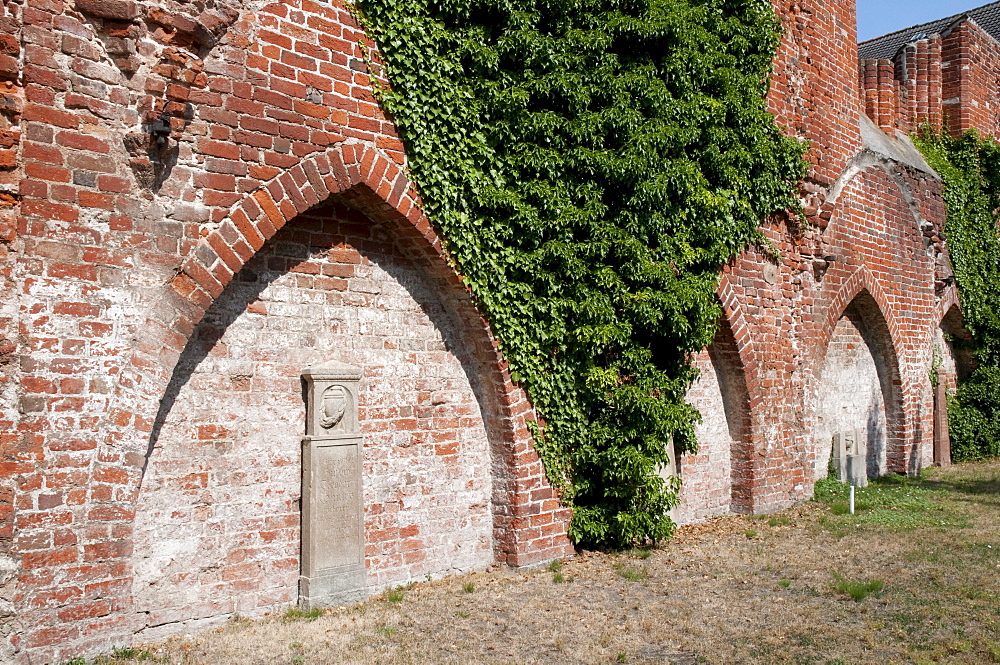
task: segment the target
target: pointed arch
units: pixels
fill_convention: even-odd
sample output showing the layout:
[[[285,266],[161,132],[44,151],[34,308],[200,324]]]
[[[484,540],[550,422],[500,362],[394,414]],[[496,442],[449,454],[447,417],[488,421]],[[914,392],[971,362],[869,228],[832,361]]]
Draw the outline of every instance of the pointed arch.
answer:
[[[822,332],[815,356],[817,409],[814,425],[816,472],[818,478],[825,474],[832,434],[839,429],[858,429],[869,443],[869,476],[890,472],[906,472],[912,453],[907,447],[905,413],[898,353],[899,333],[881,290],[864,267],[848,278],[830,304],[823,321]]]
[[[747,513],[752,510],[754,467],[749,400],[744,357],[752,353],[750,339],[731,289],[724,276],[717,293],[723,314],[712,342],[691,359],[700,374],[687,393],[687,401],[701,413],[702,421],[694,428],[699,447],[697,452],[678,458],[675,471],[682,477],[681,504],[675,512],[676,519],[684,522],[699,521],[718,514]]]
[[[441,242],[424,213],[415,188],[401,168],[383,153],[363,143],[344,143],[324,153],[314,153],[249,194],[216,223],[187,255],[148,315],[127,367],[119,382],[108,433],[95,467],[95,475],[125,459],[132,473],[116,481],[120,488],[112,508],[107,499],[94,498],[95,507],[129,523],[135,518],[135,502],[155,432],[157,404],[170,383],[173,371],[200,321],[238,273],[276,233],[301,214],[336,195],[375,223],[390,227],[397,241],[405,245],[407,254],[443,288],[448,288],[468,344],[480,365],[484,389],[482,409],[494,458],[493,513],[495,559],[511,565],[525,565],[570,554],[573,549],[566,536],[569,513],[548,483],[528,426],[536,417],[526,393],[512,382],[489,326],[479,314],[466,287],[448,261]]]
[[[752,491],[754,475],[753,460],[753,445],[746,375],[744,367],[729,320],[723,317],[713,342],[707,350],[720,390],[729,438],[730,470],[729,476],[730,488],[730,511],[739,514],[752,513]]]
[[[939,318],[939,324],[935,332],[935,344],[944,343],[942,351],[945,356],[942,360],[948,365],[947,371],[951,374],[948,389],[954,389],[956,382],[965,379],[975,368],[975,360],[971,350],[972,336],[965,326],[963,312],[956,298]],[[945,300],[942,304],[949,304]]]
[[[825,204],[831,206],[839,206],[841,195],[863,174],[876,169],[885,174],[889,181],[897,190],[908,210],[919,234],[934,229],[934,224],[925,218],[918,203],[919,198],[915,195],[910,185],[901,173],[897,161],[887,159],[868,148],[864,148],[855,155],[837,180],[829,189]],[[929,247],[931,243],[930,237],[923,237],[924,247]],[[823,236],[832,225],[831,223],[822,230]]]

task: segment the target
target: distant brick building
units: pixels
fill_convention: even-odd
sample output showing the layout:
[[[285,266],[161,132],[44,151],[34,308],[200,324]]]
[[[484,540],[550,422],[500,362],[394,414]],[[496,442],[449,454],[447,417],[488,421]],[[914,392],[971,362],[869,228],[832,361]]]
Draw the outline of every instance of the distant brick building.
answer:
[[[946,129],[956,135],[974,128],[984,135],[996,135],[1000,121],[1000,11],[999,1],[960,14],[915,26],[864,42],[859,45],[862,86],[866,113],[882,128],[911,131],[923,124]]]
[[[333,360],[360,368],[356,405],[363,451],[363,567],[368,590],[500,562],[522,566],[569,554],[568,513],[548,485],[527,426],[534,413],[524,393],[512,383],[487,328],[446,260],[405,171],[405,149],[374,99],[358,43],[364,36],[340,1],[217,2],[209,8],[177,0],[7,0],[0,22],[0,662],[46,663],[209,624],[235,613],[251,615],[296,603],[301,562],[301,455],[305,418],[302,370]],[[773,219],[763,227],[781,259],[751,249],[725,269],[718,295],[726,316],[715,342],[695,359],[704,372],[689,397],[704,413],[700,452],[676,460],[685,485],[678,517],[687,522],[720,513],[771,511],[805,499],[826,468],[833,433],[856,430],[868,446],[870,473],[911,472],[931,462],[942,409],[928,375],[938,348],[947,383],[961,370],[942,333],[960,329],[961,317],[943,237],[941,183],[898,130],[941,115],[992,133],[994,100],[981,61],[997,44],[972,18],[951,30],[970,34],[968,68],[941,61],[940,94],[933,91],[934,58],[914,55],[917,70],[890,60],[942,37],[932,36],[863,64],[861,87],[853,1],[775,2],[786,29],[776,63],[770,105],[782,126],[811,143],[809,176],[801,185],[807,220]]]

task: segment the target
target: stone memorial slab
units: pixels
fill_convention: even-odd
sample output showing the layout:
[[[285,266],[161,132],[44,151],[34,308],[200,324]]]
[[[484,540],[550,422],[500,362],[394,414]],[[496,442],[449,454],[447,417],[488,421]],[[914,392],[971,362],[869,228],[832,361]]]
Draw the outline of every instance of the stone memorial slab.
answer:
[[[358,425],[357,410],[358,383],[362,375],[362,369],[334,361],[303,371],[307,392],[307,416],[306,435],[303,441],[302,544],[299,604],[304,609],[348,603],[365,598],[364,533],[362,478],[363,444]]]
[[[847,443],[846,438],[840,431],[833,435],[832,440],[831,463],[836,474],[838,482],[847,483]]]
[[[866,487],[868,483],[867,466],[867,446],[866,442],[857,429],[846,430],[833,434],[832,461],[839,481],[859,487]]]

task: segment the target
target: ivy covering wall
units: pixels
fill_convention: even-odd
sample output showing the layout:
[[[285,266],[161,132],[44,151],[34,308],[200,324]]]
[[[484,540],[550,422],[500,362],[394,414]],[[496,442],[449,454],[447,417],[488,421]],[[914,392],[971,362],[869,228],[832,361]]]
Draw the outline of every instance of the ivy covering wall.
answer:
[[[944,180],[944,196],[947,209],[945,232],[959,291],[965,326],[972,336],[971,344],[975,365],[971,375],[960,383],[957,392],[949,400],[949,419],[953,458],[958,461],[1000,457],[1000,310],[1000,235],[997,230],[997,212],[1000,207],[1000,145],[991,140],[982,140],[974,131],[957,138],[925,131],[916,141],[930,164]]]
[[[536,431],[537,446],[551,479],[575,509],[570,535],[578,543],[616,546],[668,537],[674,527],[664,513],[676,502],[677,483],[660,478],[672,440],[679,451],[692,450],[698,413],[684,398],[695,375],[688,358],[711,342],[721,313],[715,299],[719,269],[749,245],[763,241],[757,227],[769,214],[796,206],[793,185],[804,173],[801,144],[783,135],[764,105],[780,29],[768,0],[358,0],[358,16],[377,43],[391,88],[377,91],[401,133],[427,213],[494,330],[515,380],[524,385],[543,421]]]

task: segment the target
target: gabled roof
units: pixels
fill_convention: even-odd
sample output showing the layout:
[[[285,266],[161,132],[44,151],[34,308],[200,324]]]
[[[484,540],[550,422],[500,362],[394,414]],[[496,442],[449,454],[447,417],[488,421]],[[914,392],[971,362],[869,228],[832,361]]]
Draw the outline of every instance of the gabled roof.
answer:
[[[950,28],[968,18],[974,19],[978,26],[1000,42],[1000,1],[998,1],[945,18],[914,26],[859,43],[859,58],[864,59],[893,59],[904,45],[935,34],[945,32]]]

